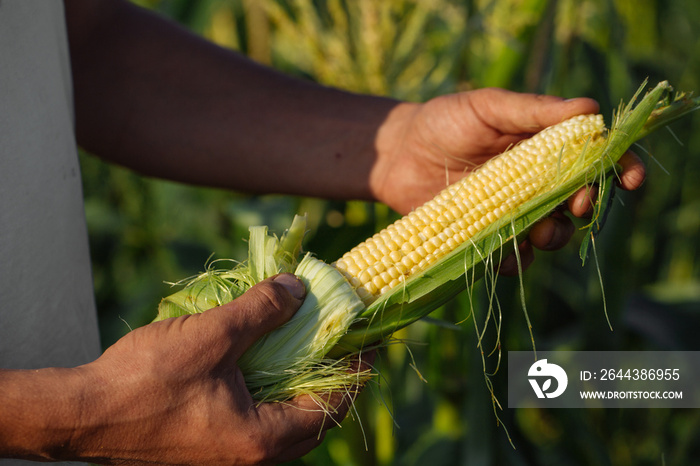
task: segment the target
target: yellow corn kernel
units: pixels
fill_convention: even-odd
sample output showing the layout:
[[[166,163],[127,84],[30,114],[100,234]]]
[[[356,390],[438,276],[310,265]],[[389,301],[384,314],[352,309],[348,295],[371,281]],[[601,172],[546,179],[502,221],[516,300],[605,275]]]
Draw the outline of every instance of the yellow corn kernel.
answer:
[[[589,139],[599,137],[606,131],[601,115],[581,115],[546,129],[487,162],[461,180],[445,189],[430,201],[375,235],[369,241],[352,249],[334,264],[354,285],[359,280],[363,289],[361,298],[367,303],[429,266],[500,219],[509,215],[518,207],[546,188],[552,179],[566,179],[568,167],[574,163]]]

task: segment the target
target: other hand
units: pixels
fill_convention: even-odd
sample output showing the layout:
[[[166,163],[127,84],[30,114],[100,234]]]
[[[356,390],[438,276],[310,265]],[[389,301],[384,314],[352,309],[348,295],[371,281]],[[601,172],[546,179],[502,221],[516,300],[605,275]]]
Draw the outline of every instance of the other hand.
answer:
[[[168,319],[134,330],[111,347],[94,363],[84,366],[98,394],[85,412],[77,436],[88,458],[106,464],[126,463],[207,464],[246,464],[275,463],[300,457],[319,445],[326,431],[344,418],[349,407],[349,397],[338,393],[328,396],[329,405],[336,410],[327,414],[309,396],[299,396],[285,403],[256,403],[246,388],[244,378],[236,362],[246,349],[262,335],[287,321],[297,311],[305,296],[304,285],[292,275],[283,274],[260,283],[231,303],[199,314]]]
[[[530,137],[545,128],[577,115],[599,112],[598,102],[587,98],[565,100],[559,97],[518,93],[496,88],[487,88],[438,97],[423,104],[406,103],[398,106],[391,117],[396,125],[388,125],[378,140],[378,157],[371,178],[371,185],[376,197],[400,212],[405,213],[429,200],[448,184],[456,182],[468,172],[522,139]],[[559,211],[533,226],[527,241],[520,246],[522,264],[525,268],[534,258],[532,246],[546,251],[563,247],[573,235],[574,227],[570,219]],[[620,187],[631,191],[641,186],[645,176],[645,166],[633,152],[626,152],[620,161],[623,168],[620,178]],[[586,216],[591,210],[591,191],[584,188],[569,199],[568,210],[577,217]],[[499,270],[505,274],[517,273],[517,264],[514,258],[507,258]]]

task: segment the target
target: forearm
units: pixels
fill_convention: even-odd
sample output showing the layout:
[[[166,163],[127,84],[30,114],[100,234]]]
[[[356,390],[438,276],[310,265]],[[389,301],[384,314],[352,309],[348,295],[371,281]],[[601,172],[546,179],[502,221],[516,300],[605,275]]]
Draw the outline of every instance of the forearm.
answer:
[[[162,456],[168,447],[173,452],[179,424],[172,424],[188,399],[161,399],[154,395],[152,371],[136,365],[125,367],[103,364],[98,360],[93,363],[75,368],[50,368],[35,370],[0,370],[0,393],[4,397],[0,414],[0,458],[11,458],[38,461],[82,461],[101,464],[115,464],[149,456]],[[168,438],[170,443],[151,445],[158,436]]]
[[[77,133],[80,144],[100,156],[148,174],[193,183],[257,192],[277,192],[348,198],[373,198],[368,180],[376,157],[377,131],[393,131],[390,125],[382,126],[398,103],[389,99],[351,94],[290,78],[254,63],[234,52],[217,47],[150,13],[127,4],[110,2],[103,13],[90,17],[93,27],[84,29],[72,19],[72,8],[83,8],[67,2],[76,100]]]
[[[68,459],[74,456],[73,441],[82,411],[81,402],[85,401],[85,386],[79,369],[67,369],[52,368],[37,370],[0,370],[0,392],[3,396],[2,407],[0,411],[0,457],[8,457],[42,461]]]

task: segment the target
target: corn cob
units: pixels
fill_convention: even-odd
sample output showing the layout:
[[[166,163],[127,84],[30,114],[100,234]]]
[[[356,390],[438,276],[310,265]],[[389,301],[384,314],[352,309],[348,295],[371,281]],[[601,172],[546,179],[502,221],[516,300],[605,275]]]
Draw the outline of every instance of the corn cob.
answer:
[[[259,340],[239,361],[249,388],[257,400],[286,400],[298,394],[337,389],[344,390],[365,380],[367,375],[346,373],[343,356],[359,353],[364,347],[425,316],[463,290],[483,272],[485,260],[509,241],[517,243],[534,223],[547,215],[582,186],[594,182],[609,181],[615,174],[615,164],[628,147],[643,136],[700,107],[700,101],[682,94],[671,100],[667,96],[671,87],[663,81],[634,106],[643,85],[627,106],[618,110],[610,130],[606,130],[601,115],[579,116],[547,129],[488,162],[456,184],[445,189],[433,200],[348,252],[330,266],[307,255],[299,262],[298,258],[306,221],[298,216],[282,239],[268,235],[266,227],[252,227],[248,261],[229,270],[210,270],[191,280],[185,288],[161,301],[157,319],[200,312],[234,299],[258,281],[280,272],[295,272],[307,286],[307,298],[302,307],[288,323]],[[593,235],[600,227],[594,219],[588,231]]]
[[[491,160],[458,182],[443,190],[435,198],[349,251],[333,264],[356,289],[357,293],[367,304],[429,266],[490,226],[497,220],[508,216],[520,206],[538,194],[551,190],[554,185],[567,181],[574,165],[580,161],[586,147],[602,142],[606,129],[602,115],[580,115],[548,128]]]
[[[426,309],[435,309],[451,299],[483,274],[486,259],[509,242],[516,244],[525,236],[532,225],[550,213],[583,186],[593,183],[610,186],[615,179],[617,161],[635,141],[700,107],[700,99],[682,93],[673,98],[669,95],[671,88],[667,82],[661,82],[637,103],[637,98],[647,83],[642,85],[627,105],[618,109],[609,130],[601,128],[601,116],[582,116],[545,130],[488,162],[454,186],[448,187],[427,205],[438,204],[445,223],[455,224],[450,218],[452,204],[464,192],[475,190],[465,197],[474,201],[488,188],[491,197],[474,209],[482,217],[474,219],[474,227],[468,232],[466,241],[458,242],[454,235],[464,236],[464,227],[469,228],[471,220],[458,219],[456,228],[448,227],[440,240],[444,240],[439,259],[423,262],[399,278],[399,283],[391,282],[373,293],[378,284],[382,284],[382,273],[376,274],[377,261],[380,269],[390,263],[378,247],[374,250],[378,237],[393,239],[391,233],[381,232],[334,263],[358,291],[367,307],[358,317],[362,322],[352,327],[328,355],[334,357],[356,352],[365,345],[378,340],[426,315]],[[412,230],[398,246],[408,249],[415,244],[424,245],[418,227],[412,228],[411,222],[420,217],[413,212],[385,230]],[[599,230],[604,208],[599,203],[597,216],[590,225],[582,246]],[[515,198],[523,196],[522,200],[498,204],[498,192],[511,194]],[[570,132],[561,127],[577,126],[585,121],[584,125]],[[526,173],[519,178],[522,184],[511,184],[520,172]],[[476,181],[481,173],[489,182]],[[498,181],[493,172],[502,174],[503,180]],[[488,209],[500,209],[500,217]],[[361,269],[355,262],[359,254]],[[464,203],[457,211],[465,211]],[[482,185],[471,189],[471,184]],[[365,281],[370,276],[371,285]]]

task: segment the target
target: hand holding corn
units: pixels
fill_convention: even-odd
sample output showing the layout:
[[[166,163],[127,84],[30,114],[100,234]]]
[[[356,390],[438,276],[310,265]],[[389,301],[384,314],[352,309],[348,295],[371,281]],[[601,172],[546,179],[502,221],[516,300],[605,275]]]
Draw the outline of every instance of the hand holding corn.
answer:
[[[79,460],[104,464],[274,464],[298,458],[322,442],[325,431],[341,422],[349,407],[355,392],[325,394],[322,410],[315,399],[305,396],[294,397],[286,403],[258,403],[251,397],[237,362],[250,345],[264,334],[287,322],[299,308],[305,296],[304,285],[291,274],[283,274],[263,281],[234,301],[205,313],[168,320],[134,330],[113,345],[97,361],[75,368],[60,368],[31,371],[3,371],[0,383],[4,397],[3,417],[23,420],[13,424],[14,429],[1,437],[0,452],[8,456],[37,460]],[[11,389],[31,379],[30,394]],[[36,432],[30,429],[43,422],[53,427]],[[22,396],[27,404],[15,403]],[[58,445],[47,449],[41,445]]]

